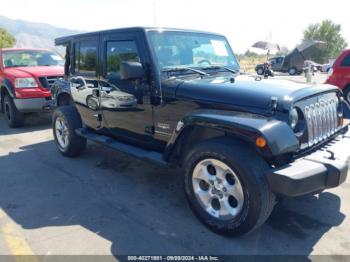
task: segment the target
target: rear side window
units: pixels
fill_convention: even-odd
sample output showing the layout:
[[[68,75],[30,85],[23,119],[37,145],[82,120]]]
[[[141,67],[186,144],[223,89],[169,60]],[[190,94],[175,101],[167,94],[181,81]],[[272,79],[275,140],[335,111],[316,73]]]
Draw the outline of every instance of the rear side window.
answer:
[[[140,62],[140,59],[135,41],[108,41],[107,44],[106,49],[107,47],[106,53],[107,57],[106,62],[107,60],[107,73],[108,75],[113,77],[120,78],[120,66],[121,62],[126,61]]]
[[[93,40],[88,40],[90,41],[81,41],[76,43],[75,46],[75,72],[92,74],[96,75],[97,63],[97,41]]]
[[[341,63],[341,66],[348,67],[350,67],[350,54],[346,56]]]

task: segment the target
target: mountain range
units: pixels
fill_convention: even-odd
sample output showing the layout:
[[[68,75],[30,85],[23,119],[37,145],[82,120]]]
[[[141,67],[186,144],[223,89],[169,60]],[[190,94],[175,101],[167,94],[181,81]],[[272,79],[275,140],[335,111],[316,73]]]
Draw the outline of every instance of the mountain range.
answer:
[[[55,47],[54,43],[54,39],[61,36],[71,35],[79,33],[82,33],[82,31],[74,30],[63,28],[58,27],[43,23],[39,23],[16,19],[11,19],[4,16],[0,15],[0,27],[5,29],[11,33],[15,37],[16,41],[15,47],[24,48],[24,47],[31,48],[41,48],[59,51],[61,54],[63,49],[58,47]]]

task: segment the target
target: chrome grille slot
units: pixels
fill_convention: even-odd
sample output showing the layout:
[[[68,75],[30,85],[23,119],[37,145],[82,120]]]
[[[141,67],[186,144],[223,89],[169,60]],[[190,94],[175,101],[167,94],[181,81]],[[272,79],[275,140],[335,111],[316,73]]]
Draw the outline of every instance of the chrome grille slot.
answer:
[[[308,139],[307,144],[310,146],[314,145],[326,139],[335,133],[339,130],[338,105],[338,100],[336,96],[330,98],[329,96],[324,98],[323,97],[312,103],[305,105],[303,111],[305,116],[306,124],[308,135]]]
[[[62,76],[49,76],[45,77],[39,77],[39,80],[43,87],[49,89],[51,89],[53,85],[58,79],[62,79]]]

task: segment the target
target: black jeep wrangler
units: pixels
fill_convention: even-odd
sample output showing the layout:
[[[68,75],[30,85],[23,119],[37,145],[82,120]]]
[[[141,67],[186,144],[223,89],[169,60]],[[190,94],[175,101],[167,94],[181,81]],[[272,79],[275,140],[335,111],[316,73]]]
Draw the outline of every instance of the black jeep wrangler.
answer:
[[[338,88],[330,85],[310,86],[289,82],[239,74],[239,65],[225,37],[217,34],[185,30],[149,28],[126,28],[58,38],[55,43],[66,47],[65,80],[59,80],[52,89],[52,94],[57,107],[53,115],[53,132],[58,149],[63,154],[71,157],[79,155],[85,149],[87,139],[98,142],[141,159],[149,160],[161,165],[179,166],[183,169],[185,190],[190,206],[201,221],[215,232],[231,235],[242,235],[260,226],[269,216],[275,204],[275,197],[294,196],[320,192],[325,189],[338,186],[346,180],[350,150],[350,134],[342,111],[346,105]]]

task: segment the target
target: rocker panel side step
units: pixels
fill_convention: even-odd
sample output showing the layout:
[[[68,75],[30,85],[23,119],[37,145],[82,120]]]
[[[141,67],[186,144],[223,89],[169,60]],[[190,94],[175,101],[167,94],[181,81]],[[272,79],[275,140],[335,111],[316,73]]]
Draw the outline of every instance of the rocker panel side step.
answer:
[[[81,136],[93,141],[104,145],[121,152],[135,157],[140,159],[149,161],[155,163],[159,165],[169,165],[169,163],[164,160],[161,153],[146,150],[135,146],[120,142],[112,138],[102,135],[100,135],[82,128],[76,130],[76,133]]]

